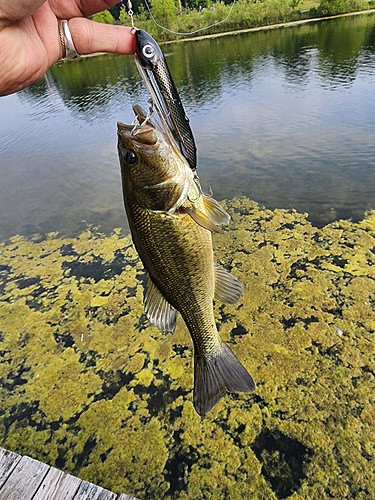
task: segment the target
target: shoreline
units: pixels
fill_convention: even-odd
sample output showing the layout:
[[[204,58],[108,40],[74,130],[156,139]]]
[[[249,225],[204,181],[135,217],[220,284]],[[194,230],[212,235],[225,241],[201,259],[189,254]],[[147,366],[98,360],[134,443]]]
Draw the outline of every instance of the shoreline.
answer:
[[[366,14],[375,14],[375,7],[374,9],[370,9],[329,16],[310,18],[276,24],[255,27],[236,30],[227,31],[204,35],[192,36],[189,38],[184,38],[158,42],[159,45],[163,45],[182,42],[188,42],[231,35],[262,31],[263,30],[284,28],[315,22],[340,18],[344,17],[355,16]]]
[[[226,31],[211,34],[195,36],[165,41],[158,41],[158,45],[164,45],[183,42],[190,42],[213,38],[260,31],[267,30],[273,30],[281,28],[286,28],[305,24],[309,23],[341,18],[344,17],[355,16],[367,14],[375,14],[375,8],[373,9],[369,9],[334,15],[330,16],[310,18],[303,19],[281,23],[248,28],[236,30]],[[56,64],[77,62],[78,61],[88,57],[92,57],[110,54],[118,55],[122,56],[124,54],[117,54],[106,52],[94,52],[96,53],[82,55],[78,58],[73,60],[61,59],[54,64]]]

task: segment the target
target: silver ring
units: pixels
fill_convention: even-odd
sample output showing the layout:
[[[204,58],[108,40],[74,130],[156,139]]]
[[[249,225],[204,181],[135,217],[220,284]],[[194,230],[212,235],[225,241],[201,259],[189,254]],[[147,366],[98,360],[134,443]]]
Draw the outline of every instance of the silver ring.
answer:
[[[80,56],[75,47],[72,38],[69,28],[67,20],[62,20],[59,24],[59,33],[62,49],[62,58],[71,60],[76,58]]]

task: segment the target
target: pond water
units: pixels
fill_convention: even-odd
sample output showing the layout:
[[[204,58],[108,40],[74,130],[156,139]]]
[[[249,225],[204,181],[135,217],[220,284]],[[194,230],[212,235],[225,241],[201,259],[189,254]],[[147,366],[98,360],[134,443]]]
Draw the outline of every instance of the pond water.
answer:
[[[211,188],[218,200],[244,195],[269,208],[293,208],[309,214],[309,220],[320,226],[340,218],[361,219],[365,211],[375,207],[375,14],[366,14],[278,29],[162,46],[191,122],[198,147],[199,174],[204,189]],[[131,104],[137,102],[146,105],[148,96],[131,57],[104,55],[55,65],[41,81],[17,94],[0,99],[0,241],[16,234],[28,235],[57,231],[62,235],[75,236],[88,224],[95,224],[107,235],[116,227],[126,227],[116,147],[116,121],[130,122],[132,118]]]
[[[214,236],[215,260],[235,274],[244,286],[244,295],[236,305],[226,306],[215,301],[214,312],[221,338],[228,343],[257,383],[254,394],[228,394],[202,419],[192,405],[194,358],[191,338],[180,317],[174,334],[166,334],[149,324],[143,313],[144,271],[128,234],[113,228],[126,227],[116,149],[116,121],[132,121],[131,103],[147,103],[147,94],[131,58],[106,55],[55,65],[43,80],[19,94],[0,99],[0,418],[0,446],[52,465],[116,492],[122,491],[144,500],[302,499],[374,499],[375,474],[375,342],[375,16],[368,14],[286,28],[163,46],[192,124],[199,148],[199,172],[203,186],[213,190],[233,219],[225,232]],[[45,238],[9,237],[17,233],[25,236],[54,231]]]

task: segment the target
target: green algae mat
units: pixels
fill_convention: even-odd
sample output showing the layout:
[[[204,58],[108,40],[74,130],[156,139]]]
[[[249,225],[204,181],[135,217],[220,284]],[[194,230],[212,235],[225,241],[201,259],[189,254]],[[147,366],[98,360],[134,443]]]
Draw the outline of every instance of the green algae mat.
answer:
[[[233,219],[223,235],[214,235],[215,258],[245,284],[244,298],[235,306],[214,305],[220,333],[253,376],[257,385],[255,394],[226,395],[202,420],[192,406],[193,367],[191,338],[180,318],[175,334],[163,334],[148,323],[142,312],[144,272],[130,239],[117,231],[107,238],[91,228],[74,240],[51,234],[44,240],[30,241],[18,236],[0,247],[0,445],[21,454],[26,454],[114,491],[124,491],[144,499],[333,499],[375,499],[375,211],[358,223],[339,221],[317,230],[302,215],[292,211],[263,209],[242,197],[224,204]]]

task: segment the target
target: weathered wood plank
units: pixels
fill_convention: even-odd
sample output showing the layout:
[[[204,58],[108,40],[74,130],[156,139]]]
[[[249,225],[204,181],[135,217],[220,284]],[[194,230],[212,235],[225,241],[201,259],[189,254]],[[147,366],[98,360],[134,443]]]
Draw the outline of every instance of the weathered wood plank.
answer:
[[[63,472],[51,466],[33,499],[34,500],[73,500],[82,480],[78,478]]]
[[[108,490],[101,487],[93,484],[86,481],[82,481],[74,499],[75,500],[116,500],[116,495]]]
[[[116,500],[140,500],[135,497],[127,495],[123,493],[120,493],[116,498]]]
[[[17,454],[4,449],[0,447],[0,489],[14,468],[21,459],[21,456]]]
[[[24,455],[17,464],[12,473],[7,480],[0,491],[0,500],[31,500],[47,473],[49,466]]]
[[[119,500],[140,500],[134,497],[121,493],[117,495],[103,488],[78,478],[26,456],[22,457],[17,454],[4,449],[0,448],[0,500]]]

